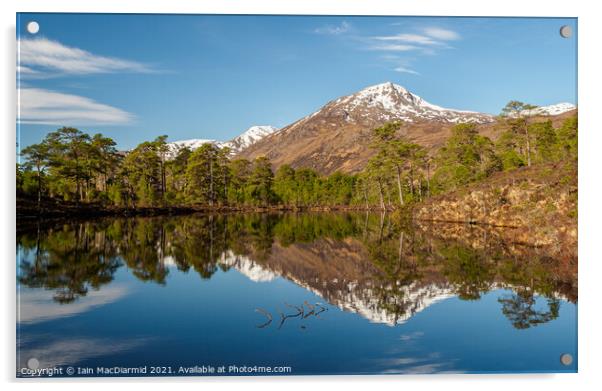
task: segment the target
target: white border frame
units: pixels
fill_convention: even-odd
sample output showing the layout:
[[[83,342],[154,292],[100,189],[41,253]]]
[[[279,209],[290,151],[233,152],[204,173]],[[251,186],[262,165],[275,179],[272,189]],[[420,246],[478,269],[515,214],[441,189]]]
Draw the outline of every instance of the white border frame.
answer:
[[[209,386],[248,387],[261,390],[272,389],[304,389],[318,383],[330,388],[364,388],[374,381],[378,387],[420,387],[420,390],[448,388],[506,390],[510,387],[544,386],[547,390],[600,388],[600,361],[597,354],[600,347],[600,305],[597,300],[596,277],[601,275],[598,245],[597,224],[601,219],[600,204],[602,198],[599,172],[602,165],[602,130],[598,125],[602,88],[600,77],[602,66],[599,46],[602,35],[602,21],[594,0],[548,1],[503,0],[495,1],[443,0],[404,1],[380,0],[224,0],[162,0],[127,1],[21,0],[5,0],[0,2],[2,23],[2,91],[0,108],[5,127],[2,137],[2,221],[0,235],[3,250],[4,282],[2,334],[5,344],[0,360],[1,379],[12,387],[64,389],[72,387],[97,389],[142,382],[150,389],[162,389],[169,383],[177,383],[178,387],[204,388]],[[578,99],[579,103],[580,140],[579,173],[579,267],[579,374],[537,375],[450,375],[356,376],[257,378],[163,378],[141,379],[88,379],[68,380],[62,379],[18,380],[14,379],[15,347],[15,168],[15,134],[16,112],[15,60],[15,12],[101,12],[124,13],[193,13],[256,14],[368,15],[487,16],[523,16],[578,17],[579,33]]]

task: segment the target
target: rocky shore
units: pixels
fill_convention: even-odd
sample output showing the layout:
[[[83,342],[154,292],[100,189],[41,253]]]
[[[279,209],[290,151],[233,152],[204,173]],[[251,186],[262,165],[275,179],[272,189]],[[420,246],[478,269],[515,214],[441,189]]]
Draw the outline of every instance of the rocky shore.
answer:
[[[417,205],[413,211],[413,219],[421,221],[449,222],[490,225],[512,242],[537,247],[545,247],[553,253],[577,253],[577,169],[576,162],[563,162],[518,169],[514,171],[498,173],[484,181],[447,194],[433,197]]]

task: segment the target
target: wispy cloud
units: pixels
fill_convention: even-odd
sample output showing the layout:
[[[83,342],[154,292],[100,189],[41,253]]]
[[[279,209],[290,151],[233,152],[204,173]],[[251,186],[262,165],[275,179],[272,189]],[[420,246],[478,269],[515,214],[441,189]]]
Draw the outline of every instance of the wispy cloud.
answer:
[[[418,72],[409,68],[401,66],[399,66],[393,69],[397,72],[406,73],[417,75],[421,75]]]
[[[17,73],[18,73],[22,75],[28,75],[39,74],[39,72],[30,68],[25,66],[20,65],[18,66],[17,67]]]
[[[425,54],[432,54],[436,48],[451,48],[447,42],[460,39],[460,35],[454,31],[437,27],[428,27],[422,29],[418,32],[407,33],[407,32],[390,35],[370,37],[371,44],[370,49],[374,50],[391,51],[408,51],[412,50],[421,51]],[[382,43],[387,41],[387,45]]]
[[[414,75],[420,75],[419,71],[416,71],[413,65],[416,57],[414,56],[408,57],[404,55],[406,54],[388,52],[379,57],[387,63],[387,68],[388,68],[396,72],[409,74]]]
[[[97,102],[92,99],[85,97],[36,88],[19,88],[19,110],[17,120],[22,124],[69,125],[107,125],[126,124],[132,122],[135,116],[118,108]]]
[[[46,38],[25,38],[18,41],[18,49],[19,69],[24,70],[23,75],[27,75],[35,73],[50,72],[72,74],[84,74],[126,72],[137,72],[147,73],[156,71],[151,67],[143,63],[112,57],[100,56],[79,48],[67,46],[57,41],[50,40]]]
[[[436,27],[428,27],[423,29],[423,32],[427,35],[433,38],[446,41],[457,40],[461,38],[459,34],[452,30]]]
[[[421,48],[418,47],[418,46],[402,44],[381,44],[377,45],[374,45],[370,47],[371,50],[388,51],[413,51]]]
[[[416,44],[429,45],[438,45],[442,42],[437,41],[430,37],[425,35],[415,34],[402,33],[398,34],[389,36],[380,36],[374,37],[375,40],[382,41],[387,41],[404,42]]]
[[[440,50],[451,49],[450,42],[461,39],[460,34],[452,30],[432,26],[393,34],[369,37],[363,40],[366,48],[370,50],[380,51],[386,53],[382,58],[390,63],[393,71],[417,75],[420,73],[408,65],[417,56],[431,55],[435,54]],[[408,53],[412,53],[413,57],[412,59],[398,57],[403,52]]]
[[[345,21],[343,21],[338,25],[328,25],[317,28],[314,31],[314,33],[318,34],[335,35],[339,35],[350,31],[351,27],[351,24]]]

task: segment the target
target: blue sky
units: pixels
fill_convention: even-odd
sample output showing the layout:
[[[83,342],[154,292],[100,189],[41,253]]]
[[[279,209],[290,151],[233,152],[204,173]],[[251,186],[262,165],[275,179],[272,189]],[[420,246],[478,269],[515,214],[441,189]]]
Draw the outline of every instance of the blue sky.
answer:
[[[284,126],[314,111],[330,100],[374,84],[391,81],[401,85],[430,102],[441,106],[496,114],[511,98],[542,106],[565,101],[576,104],[576,35],[566,40],[559,36],[560,25],[571,25],[576,30],[576,19],[495,18],[241,16],[73,14],[27,14],[17,15],[17,37],[20,41],[19,80],[21,111],[18,133],[21,147],[40,141],[49,132],[61,126],[74,126],[90,133],[100,132],[115,139],[121,149],[131,148],[143,141],[166,133],[170,140],[197,138],[228,140],[254,125]],[[34,35],[27,33],[26,24],[32,20],[39,22],[40,30]]]

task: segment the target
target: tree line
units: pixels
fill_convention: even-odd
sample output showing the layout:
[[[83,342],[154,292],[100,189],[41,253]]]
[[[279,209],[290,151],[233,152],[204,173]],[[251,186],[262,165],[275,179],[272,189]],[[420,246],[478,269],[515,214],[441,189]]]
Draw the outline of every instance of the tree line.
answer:
[[[554,128],[551,120],[535,120],[531,114],[534,106],[512,100],[503,110],[496,125],[500,135],[495,141],[478,133],[477,125],[472,123],[457,124],[443,146],[434,154],[400,134],[401,122],[391,122],[373,130],[371,146],[375,151],[363,171],[355,174],[335,173],[325,176],[310,168],[294,168],[289,165],[280,166],[274,173],[270,160],[265,157],[249,160],[230,156],[230,150],[207,143],[194,150],[187,148],[173,150],[167,142],[167,136],[161,136],[152,141],[145,141],[126,154],[117,150],[115,141],[100,134],[90,135],[74,128],[64,127],[48,134],[41,143],[31,145],[20,151],[26,162],[17,165],[17,195],[37,199],[38,205],[45,199],[55,199],[80,203],[100,203],[107,206],[130,207],[151,207],[191,205],[250,207],[279,205],[288,207],[337,206],[377,207],[382,209],[401,206],[481,180],[497,172],[536,164],[577,158],[577,116],[566,119],[560,127]]]

